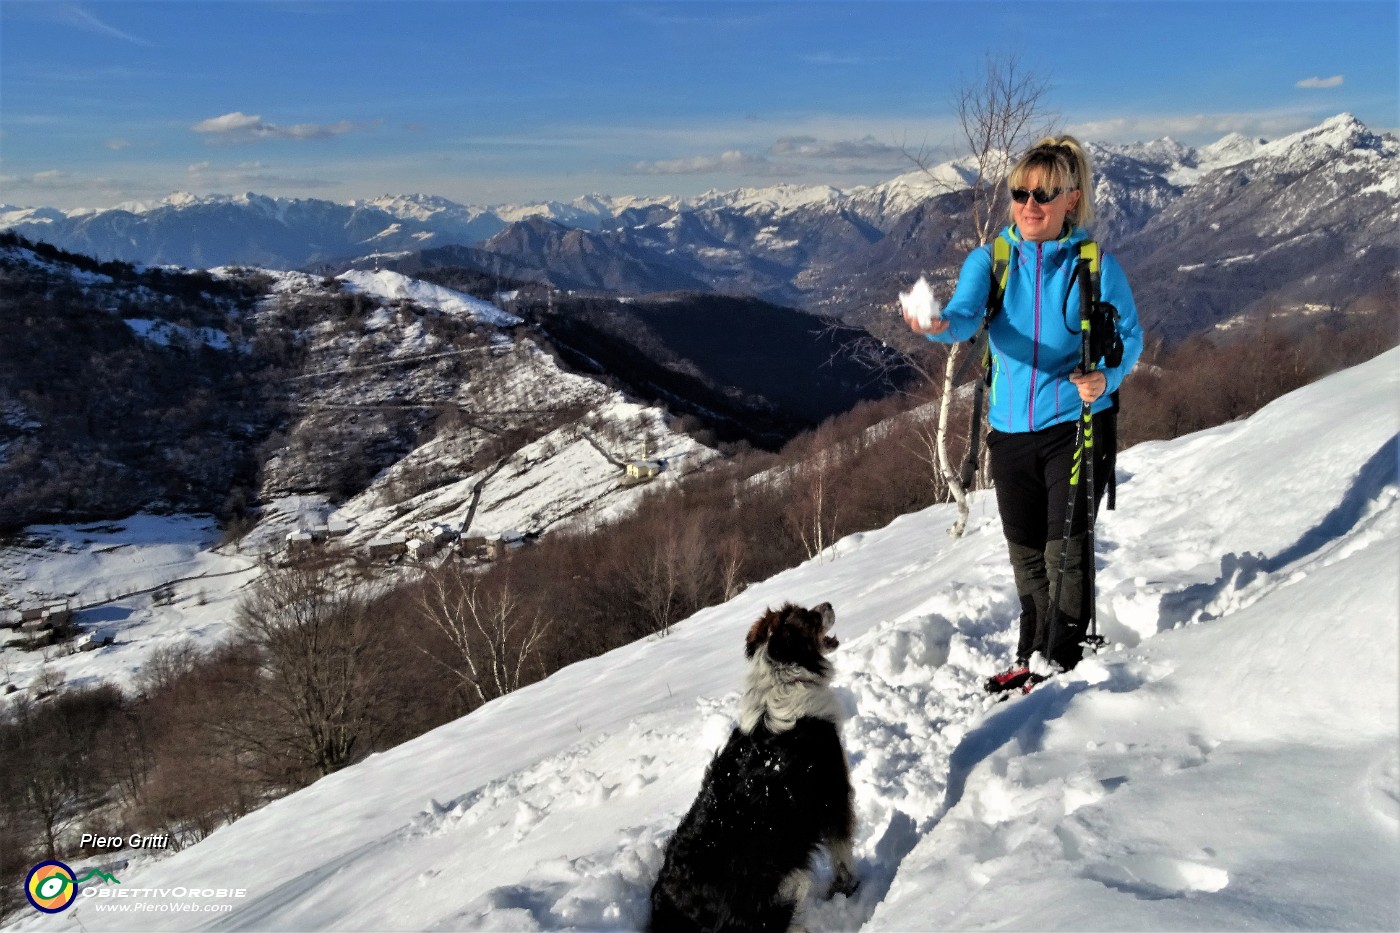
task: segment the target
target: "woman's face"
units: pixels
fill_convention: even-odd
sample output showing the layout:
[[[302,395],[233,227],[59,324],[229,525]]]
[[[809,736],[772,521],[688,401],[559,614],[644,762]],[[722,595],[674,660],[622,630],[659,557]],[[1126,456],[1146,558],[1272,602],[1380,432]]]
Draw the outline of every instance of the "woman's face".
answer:
[[[1033,197],[1027,199],[1025,204],[1012,202],[1012,215],[1021,236],[1028,241],[1043,242],[1059,237],[1066,215],[1076,206],[1080,197],[1080,192],[1076,190],[1062,193],[1048,204],[1038,204]],[[1048,192],[1051,186],[1043,184],[1041,169],[1030,169],[1023,183],[1024,187],[1031,190],[1042,188]]]

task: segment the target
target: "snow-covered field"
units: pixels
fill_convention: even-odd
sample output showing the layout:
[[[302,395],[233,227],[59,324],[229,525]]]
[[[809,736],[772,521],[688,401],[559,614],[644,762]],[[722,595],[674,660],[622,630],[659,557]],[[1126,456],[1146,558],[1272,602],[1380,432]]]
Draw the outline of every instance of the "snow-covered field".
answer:
[[[91,686],[102,680],[125,686],[155,650],[187,640],[204,649],[224,639],[240,591],[257,576],[257,561],[252,553],[216,547],[219,533],[213,517],[184,515],[162,516],[142,514],[111,522],[27,527],[17,545],[0,548],[0,610],[67,600],[83,633],[111,632],[117,643],[95,651],[69,654],[20,651],[13,646],[0,649],[1,679],[26,690],[46,667],[63,676],[70,686]],[[0,644],[17,639],[20,632],[0,631]],[[154,591],[169,584],[168,600]]]
[[[64,915],[18,917],[19,929],[634,929],[645,921],[647,894],[668,836],[691,801],[710,753],[726,738],[743,672],[742,633],[766,605],[831,601],[838,612],[838,686],[850,716],[844,732],[858,798],[860,892],[812,907],[813,930],[1034,929],[1400,929],[1400,763],[1397,758],[1400,513],[1396,508],[1400,349],[1275,402],[1248,420],[1170,442],[1143,445],[1121,456],[1120,509],[1100,522],[1100,606],[1112,648],[1023,698],[987,710],[977,683],[1009,657],[1014,598],[992,499],[979,494],[966,538],[949,540],[950,510],[939,506],[841,541],[827,552],[677,626],[669,637],[644,641],[577,665],[254,813],[169,859],[136,858],[115,868],[125,899],[103,898],[100,884]],[[203,898],[200,890],[243,889],[243,897]],[[228,913],[181,913],[217,902],[233,907]]]

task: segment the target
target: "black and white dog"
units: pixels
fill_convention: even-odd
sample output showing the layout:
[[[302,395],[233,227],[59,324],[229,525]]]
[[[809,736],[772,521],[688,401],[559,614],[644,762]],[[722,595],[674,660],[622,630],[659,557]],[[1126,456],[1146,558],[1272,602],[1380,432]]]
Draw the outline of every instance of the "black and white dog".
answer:
[[[829,683],[833,668],[825,656],[839,645],[829,633],[835,618],[831,605],[826,603],[809,610],[789,604],[763,614],[745,638],[749,667],[737,727],[707,768],[699,795],[667,846],[663,865],[651,894],[650,930],[659,933],[687,931],[782,931],[801,927],[801,913],[812,883],[811,862],[818,846],[826,845],[836,871],[830,893],[852,894],[856,888],[852,849],[854,823],[853,792],[838,726],[843,716]]]

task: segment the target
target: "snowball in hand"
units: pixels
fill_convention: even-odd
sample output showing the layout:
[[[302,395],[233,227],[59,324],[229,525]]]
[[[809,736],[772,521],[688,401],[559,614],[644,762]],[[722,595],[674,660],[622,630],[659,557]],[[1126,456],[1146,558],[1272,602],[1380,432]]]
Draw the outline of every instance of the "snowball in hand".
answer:
[[[903,292],[899,294],[900,305],[905,315],[914,319],[921,328],[927,329],[935,318],[940,316],[941,309],[939,303],[934,299],[929,284],[922,276],[907,293]]]

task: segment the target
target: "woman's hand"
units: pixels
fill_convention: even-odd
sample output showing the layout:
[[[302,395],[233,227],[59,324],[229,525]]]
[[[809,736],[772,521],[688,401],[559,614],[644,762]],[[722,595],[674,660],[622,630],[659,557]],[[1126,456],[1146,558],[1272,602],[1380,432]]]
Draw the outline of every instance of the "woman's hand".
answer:
[[[914,332],[925,335],[934,335],[941,334],[949,328],[949,321],[939,316],[934,316],[926,326],[921,325],[916,314],[907,306],[902,309],[902,316],[908,325]]]
[[[1098,370],[1092,371],[1086,375],[1077,367],[1069,377],[1070,381],[1077,387],[1082,402],[1091,403],[1097,400],[1106,390],[1106,377],[1104,373]]]

